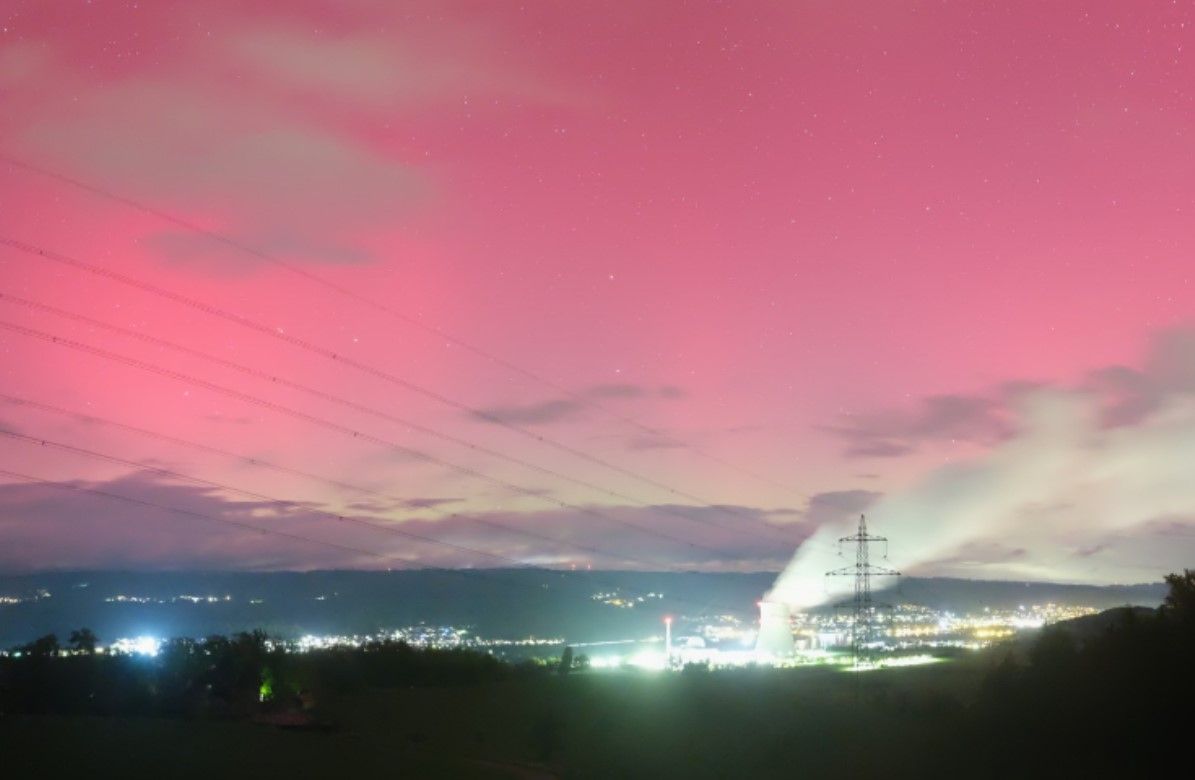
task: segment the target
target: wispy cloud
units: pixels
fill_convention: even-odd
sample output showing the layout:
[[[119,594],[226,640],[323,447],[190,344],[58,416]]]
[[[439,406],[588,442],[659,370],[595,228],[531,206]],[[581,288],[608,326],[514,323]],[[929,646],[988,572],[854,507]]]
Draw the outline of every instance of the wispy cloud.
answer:
[[[821,429],[841,439],[846,444],[844,454],[850,457],[890,458],[908,454],[926,442],[957,441],[991,444],[1006,438],[1012,431],[1008,410],[1001,399],[966,395],[937,395],[924,398],[913,409],[894,409],[847,417]]]
[[[67,489],[40,483],[0,484],[0,533],[8,542],[0,552],[0,571],[64,568],[179,568],[260,569],[411,566],[488,566],[551,560],[606,567],[640,569],[768,570],[777,568],[809,531],[804,524],[775,522],[771,512],[745,507],[693,507],[687,506],[599,507],[604,518],[571,510],[455,513],[446,517],[416,519],[387,516],[394,506],[365,501],[348,506],[348,517],[386,528],[335,520],[314,503],[234,500],[215,489],[173,482],[147,471],[100,482],[62,482]],[[105,498],[69,487],[99,490],[194,513],[186,515]],[[454,499],[412,499],[406,505],[438,505]],[[439,544],[393,533],[385,527],[445,543]],[[758,533],[767,526],[775,530],[770,536]],[[309,537],[313,543],[285,535]]]
[[[674,400],[684,397],[683,391],[678,387],[671,385],[649,386],[626,383],[594,385],[583,389],[574,396],[551,399],[525,404],[494,405],[483,408],[471,414],[473,418],[484,422],[538,425],[577,420],[585,417],[593,403],[604,403],[610,401],[625,401],[658,398],[666,400]]]

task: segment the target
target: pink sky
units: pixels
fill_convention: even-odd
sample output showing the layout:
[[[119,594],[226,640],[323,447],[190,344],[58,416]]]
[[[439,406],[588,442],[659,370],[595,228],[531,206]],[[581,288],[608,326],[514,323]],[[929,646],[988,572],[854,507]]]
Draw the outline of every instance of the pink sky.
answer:
[[[1165,350],[1195,319],[1195,13],[1189,3],[632,3],[106,2],[9,2],[0,13],[0,150],[6,157],[133,200],[355,291],[554,383],[543,385],[268,262],[128,205],[0,159],[0,237],[33,244],[220,307],[516,424],[591,457],[581,457],[240,326],[4,245],[0,247],[0,320],[101,347],[252,394],[528,489],[551,491],[546,501],[177,381],[2,329],[0,391],[231,451],[405,499],[454,499],[444,507],[611,551],[610,559],[392,504],[353,508],[361,494],[22,406],[0,405],[3,427],[324,509],[408,526],[520,560],[626,566],[629,554],[666,566],[776,567],[815,526],[917,489],[950,466],[983,462],[1025,429],[1016,400],[1035,386],[1090,397],[1106,413],[1109,394],[1142,407],[1123,419],[1100,418],[1099,431],[1134,425],[1190,400],[1193,351]],[[200,537],[177,520],[8,479],[0,504],[1,566],[378,566],[378,561],[277,541],[217,528]],[[51,480],[74,481],[306,533],[418,562],[466,563],[467,556],[264,506],[244,507],[242,497],[12,440],[0,442],[0,468]],[[603,488],[594,490],[177,353],[14,303],[15,295],[240,362]],[[775,545],[651,508],[690,503],[721,525],[779,525]],[[678,548],[570,508],[589,507],[701,543],[702,550]],[[1158,523],[1158,485],[1126,502],[1120,524]],[[1134,550],[1083,576],[1124,579],[1141,555]],[[668,434],[664,442],[577,400],[579,395]],[[1161,503],[1167,523],[1195,514],[1195,494]],[[1114,463],[1182,454],[1132,450]],[[1128,373],[1128,386],[1106,387],[1111,366]]]

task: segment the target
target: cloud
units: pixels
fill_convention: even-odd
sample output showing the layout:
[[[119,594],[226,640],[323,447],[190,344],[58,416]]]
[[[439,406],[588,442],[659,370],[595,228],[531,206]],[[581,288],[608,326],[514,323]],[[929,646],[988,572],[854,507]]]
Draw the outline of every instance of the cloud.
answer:
[[[770,512],[741,506],[729,507],[663,505],[643,507],[594,506],[603,518],[566,509],[547,511],[509,513],[497,512],[454,517],[434,524],[438,535],[451,541],[485,546],[486,550],[551,557],[576,562],[593,562],[595,568],[667,569],[747,571],[774,570],[806,533],[803,526],[773,523]],[[476,524],[476,520],[508,526],[535,534],[538,538],[521,537]],[[577,547],[601,550],[596,556]]]
[[[434,508],[455,503],[460,503],[465,499],[459,498],[440,498],[428,497],[426,498],[418,498],[406,499],[400,503],[403,508],[419,509],[426,508]]]
[[[662,435],[644,433],[633,435],[625,440],[625,445],[628,450],[635,451],[647,451],[685,448],[685,444],[678,440]]]
[[[345,508],[372,515],[388,515],[395,512],[405,511],[416,511],[426,509],[436,509],[456,503],[462,503],[464,499],[456,498],[418,497],[401,500],[378,500],[358,501],[348,504]]]
[[[485,422],[515,424],[542,424],[551,423],[577,418],[587,406],[583,402],[567,399],[554,399],[527,405],[494,406],[483,408],[470,413],[473,418]]]
[[[647,394],[648,390],[644,386],[627,383],[619,384],[601,384],[589,387],[585,394],[593,398],[606,398],[615,399],[640,398]]]
[[[307,100],[323,99],[360,110],[384,110],[422,104],[467,101],[470,96],[494,95],[550,105],[578,105],[582,100],[579,91],[555,85],[544,74],[517,63],[518,55],[505,48],[492,27],[474,27],[459,18],[451,25],[422,23],[405,14],[391,22],[396,29],[382,34],[372,26],[336,33],[312,34],[310,28],[277,23],[233,31],[225,37],[223,49],[231,70],[258,82],[270,94],[291,94]]]
[[[50,63],[51,58],[45,48],[30,41],[6,41],[4,46],[0,48],[0,88],[11,89],[22,87],[42,74]]]
[[[981,456],[937,469],[906,489],[886,494],[868,513],[873,526],[891,538],[893,562],[905,572],[984,578],[1063,580],[1107,583],[1153,581],[1166,572],[1191,564],[1192,546],[1175,543],[1175,533],[1191,533],[1195,522],[1195,484],[1189,468],[1195,459],[1195,352],[1188,348],[1195,330],[1159,335],[1131,387],[1149,389],[1133,398],[1134,413],[1108,425],[1108,411],[1125,407],[1088,383],[1075,387],[1020,386],[1008,399],[1008,435]],[[826,526],[801,548],[775,586],[774,596],[802,606],[825,600],[823,572],[835,563],[825,548],[849,523]]]
[[[906,455],[929,443],[944,441],[962,441],[987,446],[1001,442],[1016,433],[1009,401],[1045,385],[1021,381],[1005,383],[985,395],[946,394],[925,397],[912,409],[892,409],[845,417],[841,422],[821,427],[845,443],[844,455],[856,458],[892,458]],[[1179,328],[1160,333],[1151,343],[1141,369],[1116,364],[1090,371],[1075,388],[1098,395],[1102,423],[1109,426],[1136,424],[1175,393],[1195,393],[1195,329]]]
[[[0,430],[7,431],[19,434],[25,434],[26,430],[25,426],[14,423],[4,417],[0,417]]]
[[[591,403],[615,400],[638,400],[656,398],[671,400],[683,397],[683,391],[675,386],[667,385],[656,387],[624,383],[594,385],[581,390],[574,396],[550,399],[529,404],[496,405],[484,408],[470,414],[472,418],[486,422],[500,422],[514,424],[545,424],[582,419]],[[631,449],[656,449],[667,445],[663,437],[636,437],[629,445]]]
[[[1195,392],[1195,330],[1176,329],[1162,334],[1155,340],[1141,369],[1119,366],[1110,366],[1091,372],[1081,387],[1099,395],[1102,407],[1102,421],[1109,426],[1131,425],[1138,422],[1175,394]]]
[[[815,528],[828,523],[837,523],[856,517],[879,499],[883,494],[873,491],[857,490],[836,491],[819,493],[810,497],[804,515],[805,520]]]
[[[325,95],[350,102],[360,102],[381,109],[401,98],[434,93],[446,80],[439,69],[428,68],[420,79],[420,65],[428,66],[426,59],[409,55],[383,36],[313,36],[305,31],[280,27],[263,27],[234,33],[226,41],[226,50],[231,61],[255,74],[258,78],[270,81],[273,87],[287,89],[305,95]]]
[[[843,453],[849,457],[897,457],[908,453],[927,442],[959,440],[987,445],[1002,440],[1013,433],[1003,400],[979,396],[957,395],[937,395],[924,398],[915,409],[907,410],[890,410],[849,417],[841,423],[822,427],[847,443]]]
[[[933,560],[924,565],[939,569],[955,566],[974,567],[1018,561],[1028,557],[1028,550],[1024,547],[1011,547],[994,539],[965,543],[948,555]],[[1084,557],[1092,553],[1084,551]]]
[[[72,41],[73,28],[62,28],[56,36],[6,45],[0,53],[0,84],[13,117],[0,128],[4,149],[36,165],[96,184],[227,237],[227,244],[184,230],[147,235],[147,246],[171,260],[201,270],[228,273],[257,268],[262,261],[232,248],[235,244],[288,260],[335,264],[371,262],[373,239],[403,229],[419,211],[437,199],[437,188],[426,166],[384,149],[375,127],[394,121],[395,111],[407,112],[412,120],[425,121],[474,101],[479,108],[503,98],[517,99],[519,105],[577,106],[580,92],[557,87],[511,52],[493,29],[463,19],[420,22],[405,11],[376,7],[348,15],[339,29],[328,29],[299,9],[246,19],[223,13],[206,15],[205,24],[183,29],[155,53],[151,64],[135,55],[114,72],[94,69],[90,38]],[[141,24],[177,25],[164,10],[141,13]]]
[[[894,458],[910,453],[915,449],[913,445],[889,440],[871,438],[864,433],[851,432],[843,437],[854,439],[854,443],[849,446],[843,453],[849,457],[862,458]]]
[[[0,486],[0,535],[9,542],[0,553],[0,570],[25,571],[43,568],[247,568],[251,569],[314,568],[336,565],[367,565],[372,558],[284,537],[263,534],[231,523],[243,523],[303,535],[318,531],[309,505],[237,501],[224,498],[212,489],[168,482],[147,471],[99,483],[73,481],[61,483],[11,483]],[[97,490],[176,508],[171,512],[95,495],[85,490]],[[337,536],[323,531],[323,538],[331,540]]]
[[[493,566],[547,561],[633,569],[775,570],[804,533],[802,528],[772,524],[766,511],[747,508],[661,506],[649,507],[594,507],[609,519],[571,510],[455,514],[441,518],[397,520],[379,517],[370,510],[385,509],[362,501],[345,522],[332,519],[310,503],[233,500],[214,489],[172,482],[150,472],[137,472],[103,482],[7,483],[0,488],[0,570],[119,568],[178,569],[257,569],[372,568],[415,566]],[[104,491],[194,514],[185,514],[109,499],[83,490]],[[742,529],[761,524],[777,529],[774,540]],[[308,537],[327,543],[323,545],[258,531],[253,528]],[[395,534],[394,529],[447,543],[436,544]],[[678,538],[680,543],[635,529],[633,525]],[[449,499],[411,499],[415,503],[439,503]]]
[[[284,108],[186,81],[159,81],[144,78],[92,87],[67,105],[42,109],[39,119],[28,122],[16,141],[19,152],[94,181],[104,182],[139,199],[184,216],[201,213],[204,225],[254,249],[300,259],[338,263],[368,259],[351,237],[355,231],[400,223],[430,192],[426,179],[413,167],[380,155],[346,136],[311,122],[301,122]],[[199,262],[208,254],[219,257],[228,249],[199,235],[168,232],[151,237],[155,248],[183,262]],[[226,262],[254,265],[253,258],[238,254]]]
[[[270,257],[293,258],[330,265],[350,265],[370,262],[373,256],[361,248],[320,239],[310,231],[293,231],[227,232],[219,234],[231,244],[201,233],[177,231],[163,231],[148,235],[141,243],[170,263],[189,268],[202,268],[223,275],[234,275],[254,268],[257,264],[252,253],[260,253]]]

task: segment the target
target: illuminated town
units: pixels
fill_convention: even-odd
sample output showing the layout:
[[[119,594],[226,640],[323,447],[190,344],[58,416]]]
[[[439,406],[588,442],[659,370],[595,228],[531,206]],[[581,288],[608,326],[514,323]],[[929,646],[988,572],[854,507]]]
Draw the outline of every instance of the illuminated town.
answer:
[[[736,614],[692,615],[681,613],[661,619],[659,633],[586,642],[571,642],[564,636],[491,637],[478,634],[471,626],[417,624],[367,633],[343,634],[307,634],[269,639],[270,646],[288,652],[301,653],[338,648],[360,648],[384,642],[400,642],[422,649],[471,649],[513,661],[552,662],[566,646],[573,647],[585,666],[595,669],[633,668],[655,670],[681,669],[695,665],[713,669],[752,665],[780,666],[843,665],[851,662],[852,614],[832,609],[793,613],[787,622],[792,644],[782,652],[767,651],[759,646],[760,622]],[[986,608],[965,614],[907,604],[876,610],[868,649],[884,666],[936,659],[934,652],[978,650],[1044,626],[1098,612],[1093,607],[1049,603],[1020,605],[1010,609]],[[221,605],[235,601],[229,594],[187,594],[161,597],[117,593],[104,598],[105,603],[135,605],[160,604]],[[157,656],[167,640],[151,634],[116,639],[98,648],[103,653]],[[613,590],[592,593],[590,600],[617,609],[659,609],[653,603],[665,598],[662,592],[632,597]],[[0,596],[0,604],[9,605],[51,598],[49,591],[40,591],[30,597]],[[251,597],[246,603],[262,604],[264,600]]]

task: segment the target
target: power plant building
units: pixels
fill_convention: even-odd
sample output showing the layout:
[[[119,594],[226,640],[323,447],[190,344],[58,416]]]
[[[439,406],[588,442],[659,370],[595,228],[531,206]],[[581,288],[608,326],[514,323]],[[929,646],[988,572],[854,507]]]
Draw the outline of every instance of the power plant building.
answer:
[[[760,627],[756,645],[756,654],[762,658],[788,658],[794,654],[794,644],[789,607],[784,602],[764,601],[760,603]]]

